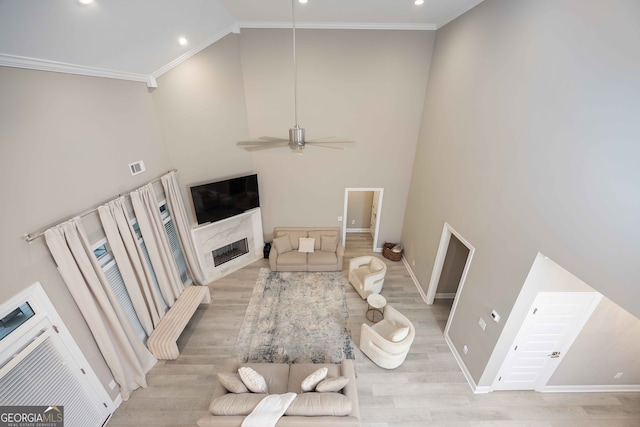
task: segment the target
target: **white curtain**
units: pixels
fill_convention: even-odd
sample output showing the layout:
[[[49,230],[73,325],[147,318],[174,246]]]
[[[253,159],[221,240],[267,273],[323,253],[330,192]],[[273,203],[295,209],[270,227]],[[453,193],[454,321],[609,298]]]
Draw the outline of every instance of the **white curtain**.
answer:
[[[184,288],[177,268],[160,214],[159,206],[153,190],[152,184],[148,184],[130,194],[131,200],[136,218],[143,238],[145,242],[158,283],[166,303],[171,307]]]
[[[126,401],[132,392],[139,387],[146,387],[146,373],[154,366],[157,361],[140,340],[118,302],[91,248],[79,218],[77,217],[45,232],[45,239],[60,273],[89,327],[104,358],[120,388],[121,397]]]
[[[187,262],[187,266],[194,281],[199,285],[204,285],[204,276],[199,264],[197,255],[190,232],[190,225],[182,199],[177,181],[175,172],[172,171],[161,178],[162,183],[170,212],[177,229],[181,246]]]
[[[153,285],[153,278],[140,247],[137,243],[135,234],[125,213],[124,199],[121,197],[97,209],[110,247],[137,316],[147,335],[151,334],[164,314],[161,298]]]

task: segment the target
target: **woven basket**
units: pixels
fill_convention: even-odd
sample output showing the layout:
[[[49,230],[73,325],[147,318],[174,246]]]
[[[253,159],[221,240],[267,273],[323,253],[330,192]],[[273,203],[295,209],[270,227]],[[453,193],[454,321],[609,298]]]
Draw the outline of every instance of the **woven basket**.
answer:
[[[383,251],[382,253],[384,257],[390,260],[395,261],[400,261],[402,257],[402,251],[400,252],[393,252],[392,249],[394,247],[398,244],[394,243],[391,243],[387,242],[383,244]]]

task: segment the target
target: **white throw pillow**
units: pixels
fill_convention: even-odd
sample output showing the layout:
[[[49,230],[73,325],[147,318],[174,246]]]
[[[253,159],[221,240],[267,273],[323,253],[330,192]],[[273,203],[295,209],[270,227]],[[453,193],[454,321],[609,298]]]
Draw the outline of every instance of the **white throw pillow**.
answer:
[[[408,336],[409,332],[409,327],[400,327],[394,331],[391,335],[391,338],[390,336],[392,342],[399,342],[406,338]]]
[[[316,392],[326,393],[327,392],[337,392],[341,390],[346,386],[349,381],[349,377],[339,376],[340,377],[327,378],[318,384],[315,389]]]
[[[250,367],[242,367],[237,370],[244,385],[252,392],[255,393],[268,393],[268,389],[264,377]]]
[[[315,238],[306,238],[301,237],[299,240],[299,247],[298,251],[300,252],[309,253],[313,253],[314,251],[315,242]]]
[[[303,392],[310,392],[314,390],[318,383],[319,383],[326,378],[328,371],[328,367],[324,367],[317,370],[308,376],[302,381],[301,388]]]

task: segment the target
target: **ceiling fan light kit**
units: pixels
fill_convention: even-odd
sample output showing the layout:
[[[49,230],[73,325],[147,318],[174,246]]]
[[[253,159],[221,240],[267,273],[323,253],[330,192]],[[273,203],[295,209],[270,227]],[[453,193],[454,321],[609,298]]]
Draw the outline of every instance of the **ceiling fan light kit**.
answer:
[[[295,4],[296,0],[292,0],[292,18],[293,52],[294,84],[294,110],[295,126],[289,129],[289,139],[269,137],[265,136],[259,138],[259,140],[249,141],[241,141],[237,142],[237,146],[245,146],[244,149],[248,151],[258,151],[266,149],[288,146],[293,154],[304,154],[304,149],[306,145],[314,145],[318,147],[338,149],[342,150],[345,147],[323,145],[336,143],[345,144],[350,144],[354,141],[326,141],[330,138],[321,138],[317,140],[305,141],[305,129],[298,125],[297,85],[296,39]]]

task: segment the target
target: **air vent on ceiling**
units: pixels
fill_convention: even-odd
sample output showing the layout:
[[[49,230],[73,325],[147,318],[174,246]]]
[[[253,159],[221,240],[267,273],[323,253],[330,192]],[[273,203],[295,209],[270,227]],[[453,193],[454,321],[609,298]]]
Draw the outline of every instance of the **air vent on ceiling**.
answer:
[[[130,171],[132,175],[133,176],[137,175],[143,172],[145,172],[145,168],[144,163],[142,160],[129,164]]]

